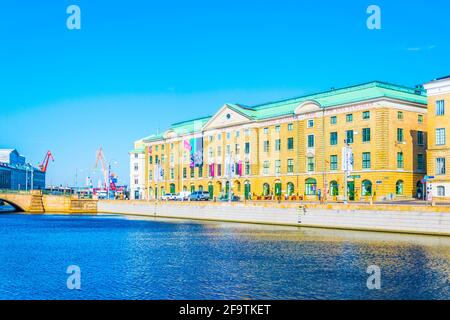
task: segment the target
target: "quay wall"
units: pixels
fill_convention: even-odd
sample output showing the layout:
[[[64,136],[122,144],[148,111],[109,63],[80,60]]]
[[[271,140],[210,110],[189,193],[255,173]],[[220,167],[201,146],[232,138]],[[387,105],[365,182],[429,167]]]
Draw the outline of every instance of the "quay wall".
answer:
[[[204,220],[293,226],[372,231],[407,233],[419,234],[442,235],[450,236],[450,208],[442,207],[433,207],[378,205],[345,205],[341,204],[325,205],[312,204],[302,206],[297,204],[259,203],[230,203],[196,202],[163,202],[127,201],[116,201],[100,200],[98,204],[98,212],[141,216]]]

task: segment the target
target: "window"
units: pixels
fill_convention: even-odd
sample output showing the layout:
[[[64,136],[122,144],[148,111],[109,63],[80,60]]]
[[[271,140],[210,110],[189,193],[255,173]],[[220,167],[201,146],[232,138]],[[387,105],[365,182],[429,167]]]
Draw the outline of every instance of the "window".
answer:
[[[213,142],[213,137],[211,134],[209,137],[209,142]]]
[[[217,164],[217,176],[222,176],[222,164]]]
[[[403,130],[402,128],[398,128],[397,131],[397,140],[398,142],[402,142],[404,141],[404,137]]]
[[[423,171],[425,169],[425,165],[424,156],[423,154],[418,154],[417,157],[417,168],[419,171]]]
[[[308,148],[313,148],[314,146],[314,135],[308,135]]]
[[[245,144],[245,154],[249,154],[250,152],[250,144],[251,143],[247,142]]]
[[[281,149],[281,139],[276,139],[275,142],[275,151],[280,151]]]
[[[287,149],[289,150],[293,150],[294,148],[294,139],[295,138],[291,137],[287,139]]]
[[[251,169],[250,164],[247,160],[247,162],[245,162],[245,175],[250,175],[251,173]]]
[[[308,128],[310,128],[314,127],[314,121],[315,120],[312,119],[308,120],[307,124]]]
[[[279,160],[275,160],[275,172],[276,174],[280,174],[281,172],[281,161]]]
[[[165,145],[162,145],[161,148],[162,151],[166,150],[165,149]]]
[[[287,172],[289,173],[293,173],[294,171],[294,160],[292,159],[288,159],[287,162]]]
[[[150,156],[149,159],[149,164],[153,164],[153,156]]]
[[[338,196],[339,194],[339,190],[337,181],[331,181],[330,184],[330,195],[333,196]]]
[[[200,179],[203,175],[203,168],[204,167],[200,166],[198,168],[198,176]]]
[[[288,125],[288,131],[293,131],[293,124],[291,123],[289,124]]]
[[[159,146],[157,144],[155,147],[155,151],[158,152],[158,150]]]
[[[445,175],[446,173],[446,167],[445,158],[441,157],[437,158],[436,159],[436,175]]]
[[[362,142],[370,142],[371,137],[371,133],[370,128],[363,128],[362,131]]]
[[[337,116],[331,116],[330,119],[330,124],[335,125],[333,124],[337,124]]]
[[[446,143],[446,137],[445,128],[439,128],[437,129],[436,130],[436,145],[445,145]]]
[[[222,134],[218,134],[217,137],[219,141],[221,140],[222,136]]]
[[[240,153],[240,145],[239,144],[235,144],[235,155],[239,155]]]
[[[313,172],[314,170],[314,165],[315,165],[314,161],[314,157],[308,157],[307,160],[307,168],[308,172]]]
[[[250,134],[250,129],[245,129],[244,132],[245,136],[249,136]]]
[[[174,145],[172,142],[170,145],[171,150],[172,148],[173,150]]]
[[[226,139],[230,139],[230,132],[227,132],[226,135]]]
[[[161,164],[164,164],[165,162],[165,155],[163,155],[165,154],[161,155]]]
[[[353,120],[353,114],[347,114],[346,117],[346,122],[352,122]]]
[[[349,144],[353,143],[354,141],[354,134],[353,130],[347,130],[346,133],[346,143]]]
[[[398,180],[396,183],[396,195],[403,195],[403,190],[404,182],[402,180]]]
[[[403,120],[404,116],[403,117],[403,112],[402,111],[398,111],[397,114],[398,121],[399,120]]]
[[[437,116],[441,116],[445,114],[445,104],[444,100],[440,100],[436,101],[436,114]]]
[[[398,152],[397,155],[397,168],[399,169],[403,169],[404,167],[404,159],[403,154],[402,152]]]
[[[155,164],[159,164],[159,158],[157,154],[155,157]]]
[[[187,177],[187,168],[183,168],[183,178],[186,179]]]
[[[217,156],[220,157],[222,156],[222,152],[220,151],[222,151],[221,146],[218,146],[217,149]]]
[[[275,130],[278,134],[280,131],[280,125],[276,125],[278,126],[275,126]]]
[[[264,175],[268,175],[269,171],[269,161],[265,160],[267,161],[264,161],[263,166],[263,173]]]
[[[363,120],[367,120],[370,119],[370,111],[364,111],[362,115]]]
[[[370,169],[371,167],[371,153],[369,152],[363,152],[362,157],[362,168],[365,169]]]
[[[267,127],[263,129],[264,134],[268,134],[268,128]]]
[[[330,145],[337,145],[338,139],[338,133],[336,132],[331,132],[330,135]]]
[[[135,160],[136,159],[138,158],[138,154],[136,152],[134,155]]]
[[[336,155],[331,155],[330,158],[330,170],[338,170],[338,156]]]
[[[208,156],[211,160],[214,156],[214,154],[213,149],[214,148],[210,147],[208,149]]]
[[[194,178],[194,168],[191,167],[190,170],[190,177],[193,178]]]
[[[236,131],[235,133],[235,137],[238,138],[240,137],[240,131]]]
[[[437,195],[440,196],[445,196],[445,187],[443,186],[438,186],[437,189]]]
[[[263,147],[264,152],[269,152],[269,145],[270,147],[269,142],[267,139],[265,142],[264,140]]]
[[[136,185],[139,184],[139,180],[136,178],[134,181],[135,186]]]
[[[308,178],[305,182],[305,194],[308,195],[315,195],[316,193],[316,180],[312,178]]]
[[[134,164],[134,171],[138,171],[139,169],[138,164]]]
[[[423,115],[418,115],[418,122],[419,124],[423,123]]]
[[[231,146],[230,145],[226,145],[226,154],[227,156],[231,154]]]
[[[292,182],[288,182],[290,183],[287,183],[287,196],[292,196],[294,193],[294,184]]]
[[[170,179],[173,180],[174,178],[174,168],[170,168]]]
[[[170,163],[173,164],[174,162],[174,155],[172,152],[170,155]]]
[[[424,133],[422,131],[418,131],[417,134],[417,141],[418,145],[424,145]]]

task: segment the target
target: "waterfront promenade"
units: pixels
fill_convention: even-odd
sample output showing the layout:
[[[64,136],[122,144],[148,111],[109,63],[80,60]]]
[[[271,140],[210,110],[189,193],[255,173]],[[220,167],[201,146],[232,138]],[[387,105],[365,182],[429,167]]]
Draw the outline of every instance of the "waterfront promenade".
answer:
[[[156,202],[134,201],[98,201],[98,212],[132,215],[159,217],[219,221],[308,227],[355,230],[393,232],[419,234],[441,235],[450,236],[450,210],[447,206],[429,207],[420,207],[408,205],[368,204],[310,204],[262,202],[235,203],[219,202]]]

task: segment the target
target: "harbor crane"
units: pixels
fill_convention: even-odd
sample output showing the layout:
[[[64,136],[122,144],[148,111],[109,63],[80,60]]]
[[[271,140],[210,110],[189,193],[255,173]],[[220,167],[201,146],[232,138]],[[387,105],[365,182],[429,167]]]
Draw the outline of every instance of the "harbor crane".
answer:
[[[104,178],[104,186],[108,193],[108,198],[109,196],[109,190],[113,190],[114,191],[116,190],[116,186],[114,181],[115,179],[115,174],[111,172],[111,167],[110,163],[106,166],[106,160],[101,146],[100,148],[97,152],[96,163],[94,168],[95,170],[98,166],[99,161],[101,165]]]
[[[42,163],[38,165],[41,171],[41,172],[46,173],[49,161],[49,160],[53,160],[51,161],[54,162],[54,159],[52,154],[51,151],[48,151],[46,154]]]

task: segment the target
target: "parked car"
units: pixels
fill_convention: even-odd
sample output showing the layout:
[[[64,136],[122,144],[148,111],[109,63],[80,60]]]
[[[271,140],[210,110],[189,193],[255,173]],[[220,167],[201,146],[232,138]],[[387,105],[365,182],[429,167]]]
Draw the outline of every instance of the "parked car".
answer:
[[[163,200],[175,200],[176,196],[176,194],[174,193],[167,193],[164,195],[162,195],[160,199]]]
[[[188,201],[191,194],[190,192],[184,191],[182,192],[181,192],[177,194],[176,195],[174,200],[179,201]]]
[[[210,199],[210,195],[209,192],[205,191],[195,191],[189,196],[190,201],[207,201]]]

